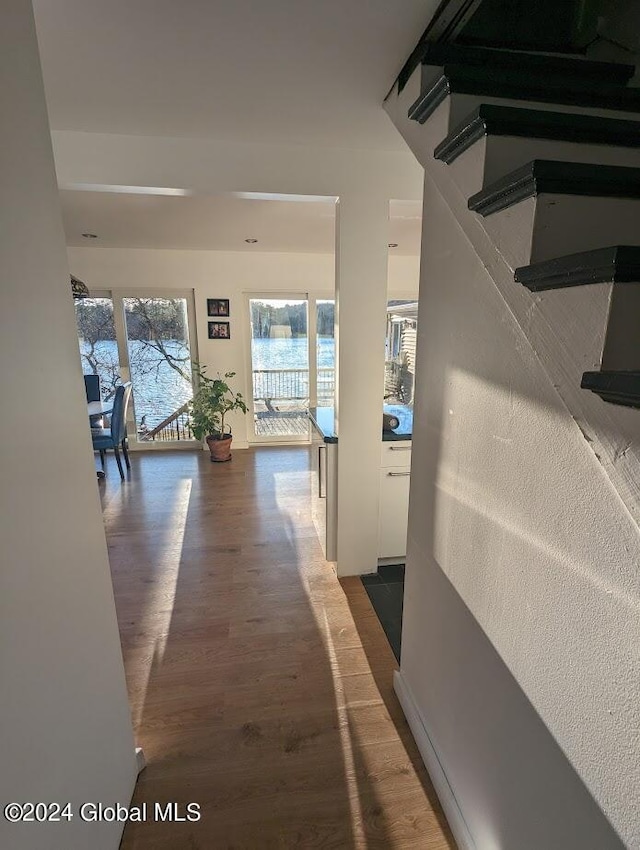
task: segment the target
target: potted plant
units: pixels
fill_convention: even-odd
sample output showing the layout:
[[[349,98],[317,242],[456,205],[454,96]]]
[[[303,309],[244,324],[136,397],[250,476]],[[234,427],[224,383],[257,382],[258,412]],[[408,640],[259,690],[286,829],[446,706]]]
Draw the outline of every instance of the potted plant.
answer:
[[[225,422],[226,413],[240,409],[246,415],[247,407],[242,395],[233,391],[226,382],[235,376],[235,372],[228,372],[215,378],[210,378],[205,374],[206,368],[202,368],[196,363],[193,368],[198,378],[198,388],[190,402],[191,428],[196,439],[205,439],[209,447],[212,462],[225,462],[231,460],[231,446],[232,438],[231,429]]]

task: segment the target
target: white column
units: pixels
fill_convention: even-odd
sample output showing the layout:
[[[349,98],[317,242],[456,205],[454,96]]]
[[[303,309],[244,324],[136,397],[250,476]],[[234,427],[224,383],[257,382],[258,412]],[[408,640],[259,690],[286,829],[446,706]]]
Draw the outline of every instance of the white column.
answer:
[[[134,746],[95,471],[93,463],[66,254],[31,2],[27,0],[4,0],[0,33],[0,187],[2,226],[0,230],[1,416],[0,537],[2,544],[0,591],[0,797],[3,802],[71,802],[74,819],[50,824],[12,824],[0,817],[0,846],[23,850],[46,846],[50,850],[109,849],[118,847],[122,825],[82,823],[77,806],[83,801],[129,802],[136,775]]]
[[[340,199],[337,210],[336,271],[337,360],[336,424],[338,435],[338,576],[372,573],[377,567],[377,540],[384,370],[384,349],[387,293],[388,199],[348,195]]]

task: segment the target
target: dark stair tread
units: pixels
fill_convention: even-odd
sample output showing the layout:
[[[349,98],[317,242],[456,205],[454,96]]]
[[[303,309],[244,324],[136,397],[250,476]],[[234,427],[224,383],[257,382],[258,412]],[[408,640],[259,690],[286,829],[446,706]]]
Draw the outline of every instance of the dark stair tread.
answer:
[[[640,246],[628,246],[624,245],[597,249],[568,255],[550,260],[521,267],[515,270],[514,279],[534,292],[580,285],[607,282],[618,282],[623,283],[640,282]]]
[[[640,147],[640,116],[638,121],[582,114],[530,109],[492,104],[481,104],[437,146],[434,152],[435,158],[449,164],[478,140],[487,135],[511,136],[606,145],[624,147]]]
[[[599,197],[640,198],[640,168],[555,161],[551,160],[533,160],[496,181],[471,197],[468,203],[470,209],[484,216],[505,209],[522,200],[544,193],[578,195]]]
[[[423,42],[414,52],[403,68],[398,78],[400,92],[418,65],[437,65],[454,64],[516,68],[526,67],[548,73],[555,72],[583,75],[595,79],[621,85],[625,85],[635,72],[635,65],[587,60],[568,56],[548,55],[538,53],[478,47],[468,47],[452,44]]]
[[[409,119],[424,123],[436,108],[452,93],[468,94],[516,100],[543,102],[629,112],[640,112],[640,89],[620,87],[613,85],[596,85],[592,79],[560,74],[533,74],[526,69],[514,69],[479,67],[456,65],[446,65],[443,70],[427,81],[421,94],[408,110]]]
[[[640,371],[597,371],[593,372],[584,372],[580,387],[590,390],[598,395],[605,401],[610,403],[629,407],[640,408]]]

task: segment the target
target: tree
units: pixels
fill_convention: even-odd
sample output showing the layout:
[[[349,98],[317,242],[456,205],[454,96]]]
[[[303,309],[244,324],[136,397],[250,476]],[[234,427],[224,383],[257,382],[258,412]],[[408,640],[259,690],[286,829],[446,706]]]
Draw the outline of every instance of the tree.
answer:
[[[115,389],[120,380],[118,359],[112,346],[105,346],[103,342],[116,340],[112,303],[110,299],[92,298],[76,301],[76,313],[78,332],[81,343],[80,349],[84,372],[88,366],[90,373],[100,375],[103,395],[108,399],[115,393]]]
[[[150,298],[126,298],[125,303],[125,320],[127,331],[129,362],[131,373],[139,378],[156,373],[156,380],[165,363],[186,382],[191,383],[191,365],[190,352],[184,342],[187,338],[184,301],[180,299]],[[114,346],[107,344],[116,340],[113,304],[110,298],[89,298],[76,301],[76,315],[83,367],[94,374],[100,374],[104,397],[110,399],[121,379],[118,356]],[[146,401],[143,396],[145,382],[140,382],[136,387],[137,402]]]
[[[137,358],[137,368],[146,374],[159,368],[164,361],[186,381],[191,381],[190,352],[178,354],[169,350],[166,341],[182,340],[187,339],[184,303],[181,299],[127,298],[126,315],[128,339],[142,342]]]

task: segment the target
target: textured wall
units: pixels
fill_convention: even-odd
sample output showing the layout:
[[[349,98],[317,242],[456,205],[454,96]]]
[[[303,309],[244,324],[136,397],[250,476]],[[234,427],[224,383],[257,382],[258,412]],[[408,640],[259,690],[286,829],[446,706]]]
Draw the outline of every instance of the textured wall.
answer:
[[[630,847],[640,847],[639,649],[640,645],[639,596],[640,537],[636,526],[540,364],[539,359],[440,195],[426,184],[416,398],[402,674],[411,689],[479,848],[604,848],[621,846],[604,818],[608,818]],[[564,357],[561,338],[557,338],[557,357]]]

